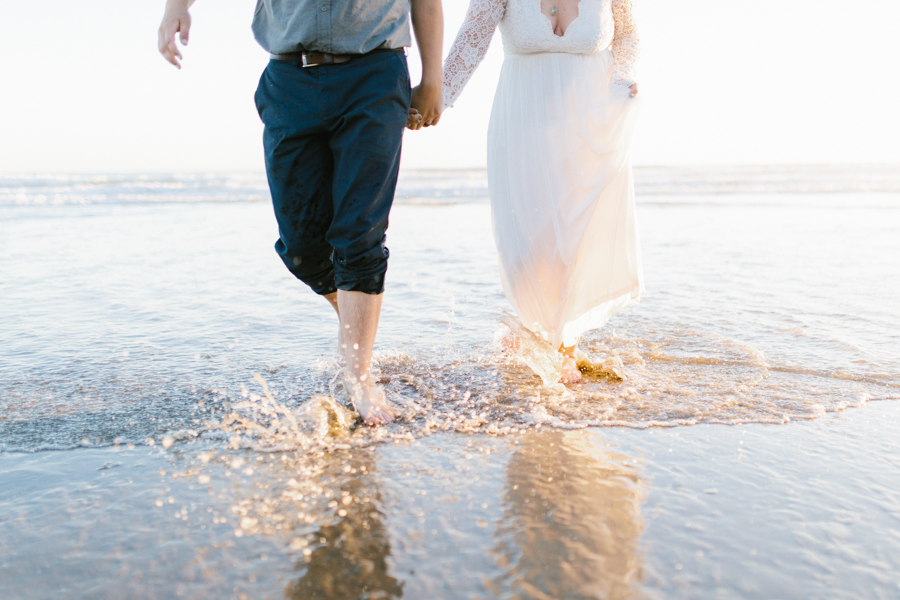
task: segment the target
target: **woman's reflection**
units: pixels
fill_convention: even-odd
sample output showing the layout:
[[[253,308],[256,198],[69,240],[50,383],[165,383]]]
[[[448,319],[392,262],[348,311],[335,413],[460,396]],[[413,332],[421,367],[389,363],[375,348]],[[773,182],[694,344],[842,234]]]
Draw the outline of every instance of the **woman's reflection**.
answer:
[[[609,451],[597,433],[583,431],[535,431],[524,436],[508,464],[504,497],[504,516],[496,534],[498,561],[507,571],[494,583],[515,598],[620,598],[633,596],[641,573],[641,562],[638,554],[639,538],[643,525],[640,509],[644,491],[636,469],[628,465],[626,457]]]

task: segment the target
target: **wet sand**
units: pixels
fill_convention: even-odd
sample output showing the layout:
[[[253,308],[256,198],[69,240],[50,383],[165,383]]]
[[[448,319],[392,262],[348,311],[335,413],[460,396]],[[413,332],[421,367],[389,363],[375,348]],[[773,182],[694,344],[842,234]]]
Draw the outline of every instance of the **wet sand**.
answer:
[[[900,425],[900,405],[888,402],[808,422],[785,425],[701,425],[689,428],[638,430],[617,428],[568,431],[541,428],[509,436],[445,434],[354,449],[333,449],[317,455],[314,468],[303,453],[257,453],[200,441],[175,443],[171,448],[126,446],[33,454],[0,453],[0,556],[0,575],[7,598],[81,597],[494,598],[814,598],[891,598],[900,594],[900,444],[895,433]],[[321,497],[289,498],[283,494],[300,473],[310,477],[302,486],[322,489]]]
[[[607,366],[567,392],[543,384],[532,368],[542,362],[540,347],[509,357],[497,349],[506,303],[499,284],[482,175],[420,174],[406,180],[389,229],[391,264],[375,362],[389,398],[403,409],[398,423],[373,429],[361,427],[332,381],[335,322],[331,309],[290,278],[272,251],[275,223],[254,179],[188,177],[11,182],[0,194],[0,586],[6,598],[401,598],[668,598],[897,597],[900,593],[900,467],[894,433],[900,423],[900,204],[894,186],[869,194],[855,178],[832,193],[801,191],[821,173],[766,172],[764,181],[736,181],[735,173],[657,172],[638,203],[647,290],[644,300],[585,338],[584,349]]]

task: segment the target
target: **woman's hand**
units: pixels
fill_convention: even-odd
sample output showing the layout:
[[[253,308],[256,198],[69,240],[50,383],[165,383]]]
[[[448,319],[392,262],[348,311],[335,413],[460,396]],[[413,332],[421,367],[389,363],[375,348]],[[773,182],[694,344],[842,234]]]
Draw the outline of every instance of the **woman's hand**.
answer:
[[[415,130],[421,127],[422,116],[417,109],[411,107],[408,112],[408,117],[406,127],[411,130]]]
[[[630,92],[631,90],[630,97],[635,97],[638,93],[638,85],[639,84],[635,83],[630,86],[629,87]]]

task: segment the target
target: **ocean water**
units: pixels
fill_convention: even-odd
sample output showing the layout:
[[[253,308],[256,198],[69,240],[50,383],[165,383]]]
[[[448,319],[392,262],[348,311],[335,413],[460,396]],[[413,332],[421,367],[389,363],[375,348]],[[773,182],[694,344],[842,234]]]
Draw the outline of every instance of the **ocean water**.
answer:
[[[336,323],[330,308],[288,275],[271,248],[277,236],[263,175],[33,175],[0,179],[0,547],[0,577],[18,597],[43,597],[56,588],[71,597],[114,597],[123,589],[136,596],[361,597],[550,597],[769,597],[780,588],[799,596],[850,596],[861,584],[881,598],[898,594],[900,467],[889,425],[900,417],[900,170],[888,167],[795,168],[638,169],[635,176],[647,295],[582,341],[596,367],[579,386],[546,386],[547,349],[527,338],[519,354],[504,355],[497,342],[515,328],[498,280],[484,172],[404,172],[388,235],[391,257],[375,362],[379,378],[404,415],[387,428],[361,427],[333,381]],[[786,529],[793,533],[775,545],[765,534]],[[783,572],[791,564],[803,577],[789,584]]]

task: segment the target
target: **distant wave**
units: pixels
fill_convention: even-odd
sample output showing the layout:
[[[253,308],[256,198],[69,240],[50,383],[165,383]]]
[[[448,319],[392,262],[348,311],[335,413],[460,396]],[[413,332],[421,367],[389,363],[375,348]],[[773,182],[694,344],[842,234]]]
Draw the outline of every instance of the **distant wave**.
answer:
[[[42,174],[0,177],[0,206],[46,206],[165,203],[206,202],[250,202],[268,200],[269,196],[265,175],[257,173],[231,174],[100,174],[64,175]]]
[[[23,206],[113,205],[157,203],[226,202],[257,202],[270,200],[265,173],[249,172],[225,174],[34,174],[0,177],[0,207]],[[796,195],[841,193],[874,194],[900,194],[900,166],[844,166],[635,167],[635,185],[639,200],[660,201],[662,197],[677,198],[704,196],[704,202],[715,201],[711,196],[730,196],[751,194]],[[401,172],[397,193],[397,202],[409,204],[432,204],[488,202],[486,170],[405,170]]]
[[[766,193],[781,194],[866,193],[900,193],[900,166],[854,165],[820,165],[816,166],[756,166],[678,167],[640,167],[635,169],[636,191],[638,195],[756,194]]]

